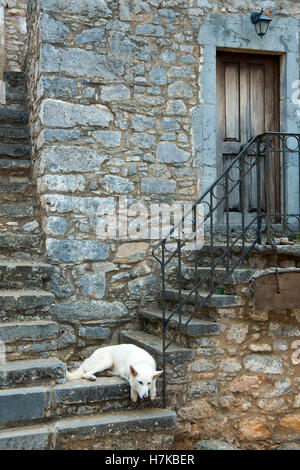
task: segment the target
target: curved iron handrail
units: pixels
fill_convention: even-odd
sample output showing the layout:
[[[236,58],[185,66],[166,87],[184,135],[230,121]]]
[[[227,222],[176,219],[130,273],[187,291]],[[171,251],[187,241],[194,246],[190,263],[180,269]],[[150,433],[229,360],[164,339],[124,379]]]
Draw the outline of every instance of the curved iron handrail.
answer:
[[[300,139],[300,134],[291,133],[285,132],[264,132],[266,133],[259,134],[249,140],[247,144],[243,146],[241,150],[234,160],[231,163],[209,187],[198,199],[192,206],[189,210],[182,218],[181,222],[180,222],[170,230],[169,235],[156,244],[152,251],[153,257],[159,262],[161,261],[155,256],[155,252],[163,243],[167,241],[175,230],[180,227],[181,223],[184,222],[184,218],[189,215],[196,206],[200,204],[209,193],[213,187],[215,187],[218,183],[230,169],[234,166],[253,144],[255,142],[265,136],[278,136],[291,137],[298,136]],[[288,151],[293,151],[292,149]]]
[[[278,219],[278,214],[272,209],[271,192],[271,154],[283,152],[283,165],[285,161],[285,153],[298,153],[300,158],[300,134],[275,132],[265,132],[254,137],[242,148],[239,153],[209,187],[183,216],[179,222],[171,229],[168,236],[155,245],[152,251],[153,257],[160,263],[162,279],[162,292],[161,301],[162,305],[163,355],[163,401],[166,406],[166,354],[167,350],[179,334],[183,333],[193,318],[195,313],[207,306],[211,298],[252,250],[256,244],[260,244],[263,230],[267,235],[267,243],[275,245],[271,233],[271,224]],[[197,251],[194,255],[195,269],[194,286],[184,298],[182,292],[182,248],[190,241],[190,237],[177,241],[177,247],[171,252],[166,247],[167,242],[175,231],[181,227],[188,216],[192,215],[194,232],[197,228],[196,215],[196,207],[204,202],[208,205],[209,209],[202,223],[210,221],[210,269],[204,278],[199,279],[198,270]],[[166,266],[178,256],[178,305],[167,316],[166,307]],[[229,212],[229,200],[236,188],[240,189],[241,197],[241,218],[242,226],[240,234],[231,243]],[[224,208],[226,223],[226,248],[222,256],[216,259],[214,252],[214,221],[215,213],[220,210]],[[245,182],[249,175],[253,176],[253,172],[257,183],[256,205],[251,221],[246,224],[244,202]],[[168,323],[178,314],[179,331],[174,334],[167,343],[166,338]],[[186,322],[182,324],[182,310],[194,295],[194,313],[188,317]],[[241,239],[242,253],[235,263],[230,260],[233,249]],[[300,218],[298,214],[288,214],[286,197],[283,193],[283,212],[285,226],[289,217]],[[209,294],[204,298],[199,295],[199,284],[210,281]],[[216,268],[224,262],[226,264],[225,273],[222,279],[216,281]],[[246,244],[248,231],[253,230],[253,224],[255,224],[255,235],[250,244]],[[296,138],[296,147],[291,149],[285,144],[288,137]],[[239,179],[229,177],[230,170],[239,169]],[[223,192],[220,198],[213,192],[219,185]],[[272,146],[272,141],[276,138],[279,143]],[[160,248],[162,255],[159,259],[157,252]],[[264,181],[265,196],[261,186]],[[300,190],[299,192],[299,214],[300,212]],[[299,170],[299,191],[300,189],[300,168]],[[250,162],[246,161],[247,157],[250,157]],[[265,227],[262,226],[265,218]],[[284,191],[286,184],[284,180]]]

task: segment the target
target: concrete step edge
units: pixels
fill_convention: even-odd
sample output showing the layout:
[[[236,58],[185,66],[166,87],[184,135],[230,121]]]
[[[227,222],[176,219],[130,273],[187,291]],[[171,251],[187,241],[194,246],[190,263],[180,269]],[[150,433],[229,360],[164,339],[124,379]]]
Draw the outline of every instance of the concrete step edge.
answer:
[[[11,429],[0,432],[0,450],[43,450],[55,448],[56,438],[62,434],[67,435],[76,433],[76,437],[81,435],[85,436],[90,433],[94,436],[95,432],[104,434],[107,433],[111,434],[112,431],[127,430],[131,428],[145,429],[149,431],[160,429],[175,429],[177,419],[175,411],[170,410],[152,409],[142,412],[131,411],[115,413],[108,413],[104,416],[91,416],[87,417],[62,419],[55,422],[49,425],[36,425]]]

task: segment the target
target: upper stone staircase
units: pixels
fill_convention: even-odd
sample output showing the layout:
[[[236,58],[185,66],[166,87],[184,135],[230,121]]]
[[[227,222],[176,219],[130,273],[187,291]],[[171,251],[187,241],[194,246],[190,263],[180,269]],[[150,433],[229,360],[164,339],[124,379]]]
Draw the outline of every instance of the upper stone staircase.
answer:
[[[216,334],[221,330],[218,321],[219,316],[218,312],[222,310],[243,305],[243,299],[234,288],[239,285],[247,283],[258,268],[257,264],[249,258],[245,263],[243,268],[236,270],[228,280],[224,290],[219,294],[210,295],[207,285],[208,280],[200,281],[210,270],[209,244],[197,252],[199,266],[198,270],[199,286],[198,292],[200,301],[204,299],[209,298],[204,308],[195,309],[195,295],[188,296],[193,286],[193,272],[194,268],[190,259],[186,259],[181,271],[181,293],[178,289],[178,270],[175,262],[169,266],[166,276],[165,305],[167,318],[178,305],[179,300],[187,302],[183,306],[180,319],[177,312],[168,323],[166,334],[167,341],[172,339],[172,343],[166,352],[166,361],[172,365],[181,364],[194,358],[193,347],[197,346],[197,341],[204,336]],[[163,360],[162,334],[163,314],[161,298],[156,305],[151,305],[141,309],[140,316],[141,331],[134,331],[124,330],[121,334],[122,342],[129,342],[148,350],[156,359],[161,367]],[[226,245],[219,244],[219,250],[223,253],[226,249]],[[185,323],[192,317],[184,329]],[[220,267],[221,271],[225,268]]]
[[[208,299],[203,308],[195,307],[195,295],[188,296],[195,284],[194,261],[191,257],[186,257],[181,267],[181,293],[178,289],[178,266],[175,261],[171,263],[166,274],[165,305],[165,313],[166,319],[178,307],[180,298],[182,303],[181,319],[179,316],[179,312],[173,315],[166,328],[166,342],[170,344],[166,350],[166,381],[170,380],[175,366],[194,361],[194,349],[197,349],[205,337],[211,338],[215,334],[220,333],[220,318],[232,309],[244,308],[249,291],[249,282],[254,275],[271,268],[300,267],[300,249],[299,245],[285,246],[277,246],[276,253],[271,245],[256,245],[227,279],[218,293],[211,295],[209,291],[209,273],[211,268],[210,245],[206,244],[197,252],[199,300]],[[156,305],[149,305],[141,309],[139,313],[140,323],[140,331],[127,330],[121,331],[121,341],[132,343],[147,350],[156,358],[159,367],[163,367],[163,314],[162,299],[160,298]],[[221,240],[215,247],[215,255],[221,259],[227,249],[227,245]],[[231,256],[232,264],[235,264],[243,252],[243,246],[236,245]],[[218,284],[220,278],[223,278],[225,269],[225,255],[224,264],[215,269],[215,275],[214,284]],[[167,388],[166,404],[170,403],[171,398]]]

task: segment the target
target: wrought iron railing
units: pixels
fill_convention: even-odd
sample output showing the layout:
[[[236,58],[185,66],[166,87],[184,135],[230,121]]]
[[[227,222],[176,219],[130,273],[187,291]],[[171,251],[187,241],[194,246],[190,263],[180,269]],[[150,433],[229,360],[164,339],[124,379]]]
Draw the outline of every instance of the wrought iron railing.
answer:
[[[195,316],[199,317],[199,313],[210,304],[211,297],[219,291],[230,276],[257,244],[265,243],[274,244],[274,230],[280,228],[283,235],[289,229],[294,233],[300,230],[300,134],[268,132],[251,139],[232,160],[216,180],[193,205],[188,213],[183,216],[178,224],[173,226],[168,237],[160,241],[153,250],[153,255],[160,265],[162,286],[161,291],[162,320],[163,380],[163,400],[166,407],[166,357],[168,350],[178,336],[182,334]],[[191,236],[172,238],[172,234],[184,233],[184,222],[189,216],[192,220],[193,232],[204,230],[204,239],[209,251],[209,268],[205,274],[200,276],[198,248],[191,251],[185,250],[191,243]],[[166,307],[167,271],[171,264],[177,271],[177,303],[175,308],[168,312]],[[193,271],[192,288],[183,295],[182,282],[182,271],[184,257],[193,262]],[[217,249],[219,232],[225,240],[225,248],[220,254]],[[174,334],[170,334],[168,327],[175,317],[179,327]],[[185,322],[182,321],[183,313],[192,299],[193,312],[185,313]],[[199,206],[204,206],[204,217],[197,217]],[[204,283],[208,288],[206,296],[199,291]],[[223,265],[222,275],[216,271]]]

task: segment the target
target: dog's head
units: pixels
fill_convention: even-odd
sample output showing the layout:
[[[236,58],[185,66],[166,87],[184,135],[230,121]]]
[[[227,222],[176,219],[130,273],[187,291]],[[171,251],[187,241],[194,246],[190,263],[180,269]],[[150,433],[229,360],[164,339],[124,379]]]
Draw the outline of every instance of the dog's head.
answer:
[[[155,380],[164,372],[162,371],[157,371],[149,370],[145,369],[145,368],[141,371],[131,365],[130,368],[130,384],[133,388],[138,394],[141,399],[147,399],[152,385]]]

